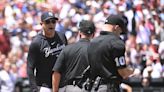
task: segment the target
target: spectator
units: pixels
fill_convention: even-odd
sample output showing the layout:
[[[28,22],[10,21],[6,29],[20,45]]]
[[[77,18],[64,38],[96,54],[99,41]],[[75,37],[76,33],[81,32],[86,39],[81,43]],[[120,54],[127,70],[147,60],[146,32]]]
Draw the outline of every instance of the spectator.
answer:
[[[1,80],[0,87],[0,91],[3,92],[14,92],[15,84],[14,76],[13,73],[10,72],[11,64],[9,61],[5,61],[4,63],[3,70],[0,71],[0,82]]]
[[[2,34],[3,36],[0,40],[0,48],[5,46],[10,49],[1,49],[2,52],[0,61],[2,61],[3,63],[0,62],[0,67],[4,63],[4,58],[11,59],[13,63],[15,62],[18,68],[18,71],[24,71],[24,69],[20,68],[26,66],[26,61],[27,53],[29,46],[33,39],[40,30],[41,27],[39,19],[43,11],[52,10],[58,14],[59,18],[59,24],[63,24],[63,21],[69,19],[69,24],[67,27],[70,31],[65,30],[69,43],[73,43],[79,40],[78,37],[77,32],[75,32],[77,23],[83,19],[88,19],[91,21],[95,22],[97,30],[96,31],[95,36],[98,36],[101,30],[102,24],[104,23],[105,19],[108,15],[122,13],[127,17],[128,21],[127,28],[128,30],[126,42],[126,53],[135,55],[129,59],[130,64],[134,67],[133,63],[136,63],[135,56],[137,50],[136,45],[141,43],[142,49],[137,53],[141,53],[141,62],[144,66],[144,68],[141,72],[145,69],[145,65],[144,65],[149,58],[151,53],[153,50],[147,48],[153,48],[151,43],[154,38],[160,42],[158,46],[160,50],[164,46],[161,44],[164,40],[164,11],[163,6],[164,8],[164,0],[54,0],[0,0],[0,38]],[[19,57],[16,56],[17,50],[22,50],[23,56]],[[164,52],[156,52],[157,55],[158,53],[163,67],[162,53]],[[24,27],[19,26],[24,22],[25,23]],[[8,32],[3,30],[4,25]],[[146,24],[141,24],[143,20]],[[22,28],[27,30],[22,32]],[[10,34],[5,36],[4,38],[4,34]],[[31,35],[31,38],[26,36]],[[21,29],[21,31],[17,30],[15,29]],[[3,39],[3,45],[1,42]],[[20,34],[15,34],[15,32]],[[6,43],[9,45],[7,47]],[[23,66],[21,65],[23,62]],[[27,49],[26,50],[21,49]],[[7,38],[7,43],[6,41]]]

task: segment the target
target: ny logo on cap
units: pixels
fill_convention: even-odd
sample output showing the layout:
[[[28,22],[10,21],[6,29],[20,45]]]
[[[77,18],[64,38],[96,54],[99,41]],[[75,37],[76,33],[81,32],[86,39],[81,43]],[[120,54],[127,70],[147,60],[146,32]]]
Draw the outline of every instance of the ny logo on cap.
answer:
[[[91,32],[89,29],[88,33],[90,34]]]
[[[48,13],[49,16],[53,16],[53,13],[51,12]]]
[[[105,20],[105,22],[108,22],[108,20]]]

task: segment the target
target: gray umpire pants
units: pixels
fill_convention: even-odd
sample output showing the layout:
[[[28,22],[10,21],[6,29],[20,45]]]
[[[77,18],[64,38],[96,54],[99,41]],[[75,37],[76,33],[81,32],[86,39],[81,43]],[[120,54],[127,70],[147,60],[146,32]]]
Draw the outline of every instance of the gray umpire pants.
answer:
[[[79,88],[76,84],[75,86],[73,85],[67,85],[61,88],[59,88],[59,92],[113,92],[113,91],[111,91],[107,85],[100,85],[97,91],[95,91],[93,88],[91,91],[87,91],[84,89]],[[116,92],[123,92],[120,87],[120,91],[114,91]]]
[[[110,85],[99,85],[98,90],[96,91],[93,89],[89,92],[123,92],[121,88],[117,90],[120,90],[118,91],[111,91],[109,87],[108,86]]]
[[[39,90],[39,92],[52,92],[52,88],[44,87],[38,86]]]
[[[86,90],[79,88],[76,84],[75,86],[73,85],[67,85],[61,88],[59,88],[59,92],[87,92],[89,91],[84,91]]]

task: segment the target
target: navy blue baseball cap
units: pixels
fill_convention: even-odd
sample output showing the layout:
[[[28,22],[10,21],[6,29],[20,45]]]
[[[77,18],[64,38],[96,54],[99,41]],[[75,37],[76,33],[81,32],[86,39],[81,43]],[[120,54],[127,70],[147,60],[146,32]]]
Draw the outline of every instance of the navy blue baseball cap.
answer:
[[[80,20],[79,27],[79,31],[83,32],[84,33],[90,35],[88,34],[93,34],[95,31],[95,26],[93,22],[91,21],[86,20],[82,20],[81,22]]]
[[[118,15],[110,15],[110,17],[109,15],[105,21],[105,24],[118,25],[121,27],[122,31],[122,33],[126,33],[127,32],[126,21],[123,17],[124,16]]]
[[[49,12],[43,12],[41,16],[41,20],[42,22],[49,19],[53,19],[58,20],[58,19],[53,12],[47,11]]]

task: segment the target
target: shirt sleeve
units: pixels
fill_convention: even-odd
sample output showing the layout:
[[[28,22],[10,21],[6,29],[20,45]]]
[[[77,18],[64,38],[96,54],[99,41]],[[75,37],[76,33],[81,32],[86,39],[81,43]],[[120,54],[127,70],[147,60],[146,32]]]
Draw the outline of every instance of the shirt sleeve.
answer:
[[[37,43],[36,42],[32,42],[29,48],[28,56],[27,57],[27,73],[29,80],[31,86],[32,92],[36,92],[38,90],[37,87],[37,86],[34,73],[34,69],[35,69],[38,56],[39,52],[38,53],[38,48],[39,48]]]
[[[59,55],[54,66],[52,70],[53,71],[57,72],[62,73],[63,69],[64,70],[65,63],[65,59],[64,48]]]
[[[113,55],[116,67],[119,69],[120,68],[125,68],[126,67],[125,54],[125,45],[123,41],[119,40],[114,42],[113,43]]]

